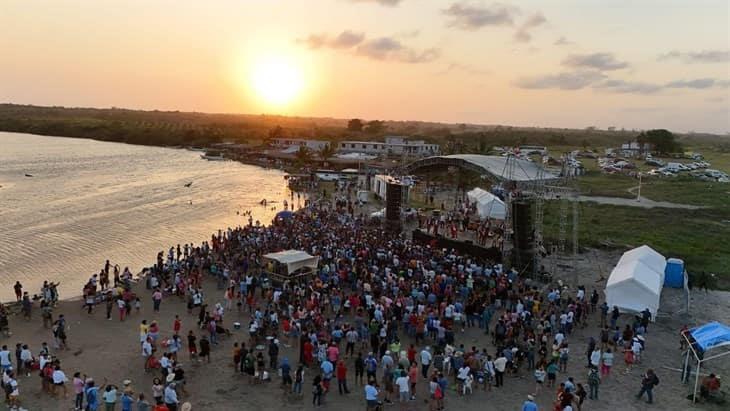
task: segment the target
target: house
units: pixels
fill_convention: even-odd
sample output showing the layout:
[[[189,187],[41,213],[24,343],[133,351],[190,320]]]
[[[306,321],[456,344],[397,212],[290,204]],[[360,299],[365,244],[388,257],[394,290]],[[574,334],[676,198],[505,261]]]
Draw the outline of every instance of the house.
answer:
[[[653,150],[653,145],[649,143],[642,144],[637,141],[631,141],[621,145],[620,154],[625,157],[638,157]]]
[[[389,156],[395,156],[406,155],[419,157],[437,155],[440,153],[440,146],[436,144],[429,144],[422,140],[410,140],[406,137],[398,136],[386,136],[384,142],[362,141],[341,141],[337,146],[338,151],[344,153],[360,153]]]
[[[287,138],[283,137],[281,138],[273,138],[270,143],[273,147],[289,151],[293,147],[306,147],[313,151],[318,151],[329,144],[330,142],[322,140],[311,140],[307,139]]]

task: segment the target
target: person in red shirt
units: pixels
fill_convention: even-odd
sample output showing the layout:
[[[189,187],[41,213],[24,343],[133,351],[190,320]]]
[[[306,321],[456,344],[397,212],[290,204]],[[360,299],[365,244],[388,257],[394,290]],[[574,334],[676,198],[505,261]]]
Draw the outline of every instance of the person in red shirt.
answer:
[[[306,340],[306,341],[303,345],[303,359],[306,366],[308,367],[312,364],[313,360],[313,347],[312,343],[308,340]]]
[[[416,356],[417,352],[415,346],[411,343],[407,351],[407,358],[411,364],[415,364],[416,362]]]
[[[336,368],[336,377],[338,382],[338,386],[339,394],[342,395],[343,393],[348,394],[350,392],[347,386],[347,367],[344,360],[338,360]]]
[[[411,367],[409,368],[408,375],[410,387],[411,400],[415,400],[416,396],[416,386],[418,378],[418,366],[415,361],[411,361]]]
[[[181,328],[181,320],[180,320],[178,315],[175,315],[175,319],[173,325],[173,330],[175,335],[179,335]]]

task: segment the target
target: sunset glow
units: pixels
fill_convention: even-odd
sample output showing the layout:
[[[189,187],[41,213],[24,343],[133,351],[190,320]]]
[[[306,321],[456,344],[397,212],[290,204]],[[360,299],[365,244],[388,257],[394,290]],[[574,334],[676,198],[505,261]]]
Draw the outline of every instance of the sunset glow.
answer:
[[[254,63],[252,70],[251,77],[252,86],[258,98],[267,104],[279,107],[288,105],[299,96],[303,87],[303,79],[301,71],[294,63],[281,57],[270,57]]]

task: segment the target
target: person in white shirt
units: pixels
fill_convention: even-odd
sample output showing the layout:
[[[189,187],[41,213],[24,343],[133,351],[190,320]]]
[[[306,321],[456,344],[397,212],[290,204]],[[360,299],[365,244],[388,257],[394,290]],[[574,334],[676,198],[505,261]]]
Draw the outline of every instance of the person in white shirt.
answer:
[[[12,366],[11,359],[11,354],[6,345],[2,345],[2,350],[0,350],[0,366],[4,370],[6,370]]]
[[[600,364],[601,356],[601,352],[599,347],[597,346],[591,353],[590,358],[590,362],[592,366],[598,368]]]
[[[642,347],[640,342],[638,338],[634,338],[632,341],[631,351],[632,349],[634,357],[634,362],[636,363],[640,363],[641,361],[641,355]]]
[[[499,357],[494,361],[495,375],[495,387],[501,387],[503,384],[503,375],[506,369],[507,361],[506,357],[500,353]]]
[[[430,352],[430,347],[426,347],[425,349],[421,351],[420,356],[421,361],[422,373],[423,378],[428,378],[428,369],[429,369],[432,358],[432,356]]]
[[[17,381],[12,371],[10,371],[9,374],[3,374],[3,379],[5,385],[10,387],[10,392],[8,396],[8,409],[17,409],[18,403],[19,390]]]
[[[61,369],[59,365],[56,365],[54,370],[52,374],[53,388],[53,395],[56,396],[58,388],[62,388],[64,393],[64,398],[68,397],[67,387],[65,386],[65,382],[68,380],[65,374]]]
[[[407,374],[405,370],[401,370],[400,375],[395,382],[399,389],[399,400],[401,404],[401,409],[403,409],[405,403],[410,400],[410,387],[409,380]]]
[[[29,349],[27,344],[26,344],[22,346],[21,354],[20,355],[20,359],[23,364],[23,369],[25,369],[28,377],[29,376],[30,376],[31,365],[33,360],[33,357],[31,352]]]
[[[464,384],[469,376],[471,371],[470,367],[465,364],[458,370],[457,374],[458,386],[458,391],[459,393],[463,393],[463,388]]]

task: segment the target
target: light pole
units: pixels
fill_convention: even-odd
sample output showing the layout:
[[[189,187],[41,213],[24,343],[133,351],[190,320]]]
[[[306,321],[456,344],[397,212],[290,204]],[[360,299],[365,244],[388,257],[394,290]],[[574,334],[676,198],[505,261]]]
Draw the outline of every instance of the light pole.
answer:
[[[637,192],[637,196],[636,201],[640,201],[641,193],[642,175],[642,173],[640,172],[638,173],[639,179],[639,184]]]

